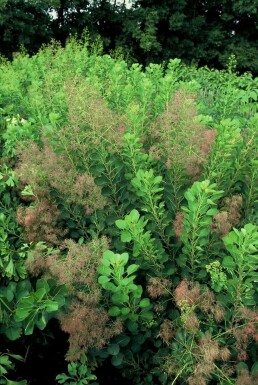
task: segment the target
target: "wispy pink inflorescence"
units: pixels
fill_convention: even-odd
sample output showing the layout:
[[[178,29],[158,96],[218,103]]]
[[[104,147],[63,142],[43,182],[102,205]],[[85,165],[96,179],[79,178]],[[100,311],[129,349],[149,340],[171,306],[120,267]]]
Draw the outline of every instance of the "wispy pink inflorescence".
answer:
[[[173,223],[173,227],[175,234],[178,239],[180,239],[184,229],[183,221],[184,217],[182,212],[180,211],[176,213],[176,215],[175,219]]]
[[[206,130],[204,131],[200,148],[204,155],[205,154],[209,154],[211,147],[214,143],[217,136],[218,135],[217,130],[213,129],[214,130]]]
[[[150,125],[149,130],[151,147],[149,152],[151,157],[155,159],[166,158],[166,166],[168,170],[177,170],[177,174],[180,169],[182,174],[183,170],[188,176],[195,180],[199,177],[217,136],[217,131],[208,129],[200,122],[195,104],[196,96],[190,91],[183,87],[176,91],[165,112],[160,115],[155,122]]]
[[[69,349],[67,354],[67,358],[72,361],[80,359],[81,355],[86,352],[91,347],[98,349],[100,349],[107,344],[112,337],[121,333],[122,333],[123,327],[122,322],[119,320],[108,324],[109,318],[106,311],[97,306],[89,306],[80,302],[74,301],[71,305],[68,312],[59,315],[59,319],[61,324],[61,329],[65,332],[69,334]]]
[[[172,284],[173,283],[169,280],[164,278],[153,277],[151,278],[150,278],[148,286],[147,285],[147,290],[151,298],[157,298],[163,295],[167,295],[171,292],[170,291]]]

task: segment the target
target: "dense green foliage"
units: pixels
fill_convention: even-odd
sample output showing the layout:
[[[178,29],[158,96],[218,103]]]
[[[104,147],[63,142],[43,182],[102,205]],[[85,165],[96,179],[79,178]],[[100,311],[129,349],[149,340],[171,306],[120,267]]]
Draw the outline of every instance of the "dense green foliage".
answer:
[[[93,371],[110,361],[119,373],[136,385],[158,384],[253,385],[258,382],[258,297],[257,288],[258,272],[258,171],[257,167],[258,119],[257,107],[258,81],[249,74],[236,76],[233,56],[225,72],[185,66],[179,59],[170,60],[166,69],[156,64],[151,64],[143,71],[140,65],[134,64],[130,67],[121,59],[99,54],[99,45],[89,46],[86,38],[82,42],[71,39],[64,49],[56,43],[43,49],[35,56],[17,55],[11,63],[3,61],[0,66],[1,158],[0,191],[1,196],[0,233],[0,328],[2,344],[10,350],[11,341],[25,341],[39,329],[43,332],[51,319],[58,319],[61,329],[68,335],[69,347],[66,358],[70,361],[67,374],[57,374],[56,381],[61,384],[98,384]],[[0,357],[0,384],[26,384],[12,373],[11,357],[21,359],[4,351]]]
[[[99,35],[102,40],[106,54],[116,50],[131,58],[131,61],[143,64],[168,62],[172,58],[181,58],[186,64],[194,63],[200,65],[207,65],[217,68],[224,68],[230,55],[234,53],[237,59],[238,70],[242,72],[249,70],[257,75],[258,71],[257,57],[258,53],[257,41],[258,37],[257,23],[258,13],[258,0],[247,1],[239,0],[214,0],[210,1],[192,0],[132,0],[131,7],[126,6],[126,1],[104,0],[0,0],[0,52],[10,58],[23,46],[29,54],[37,52],[43,43],[49,43],[52,38],[64,44],[67,38],[76,34],[81,36],[86,27],[93,41]]]

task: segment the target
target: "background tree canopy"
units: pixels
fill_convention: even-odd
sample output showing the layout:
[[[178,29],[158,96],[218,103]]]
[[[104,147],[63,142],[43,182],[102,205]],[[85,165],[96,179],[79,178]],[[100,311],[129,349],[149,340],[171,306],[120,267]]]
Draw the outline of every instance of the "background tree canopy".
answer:
[[[9,58],[23,45],[29,54],[36,52],[43,43],[47,43],[53,38],[64,44],[68,37],[75,34],[80,36],[86,27],[91,38],[101,35],[105,52],[119,48],[134,61],[144,64],[165,62],[170,58],[180,58],[186,62],[212,66],[218,68],[224,67],[230,55],[234,53],[237,59],[239,72],[249,70],[256,74],[258,73],[258,0],[132,0],[132,6],[128,8],[125,1],[103,0],[0,0],[0,47],[1,53]]]

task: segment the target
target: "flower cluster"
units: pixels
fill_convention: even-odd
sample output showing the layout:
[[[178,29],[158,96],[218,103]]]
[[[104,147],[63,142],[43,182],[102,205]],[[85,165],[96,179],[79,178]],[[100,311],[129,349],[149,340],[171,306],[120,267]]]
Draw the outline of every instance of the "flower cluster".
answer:
[[[235,339],[235,348],[238,353],[237,358],[238,361],[245,361],[248,359],[248,355],[247,351],[249,346],[252,341],[258,342],[258,313],[257,311],[245,308],[241,308],[239,311],[239,314],[235,322],[234,327],[232,330],[232,333]]]
[[[65,284],[69,292],[72,299],[71,304],[64,314],[60,313],[59,317],[61,325],[61,329],[69,334],[69,350],[67,356],[72,360],[78,359],[80,355],[89,349],[89,347],[101,348],[108,342],[111,337],[122,332],[122,323],[119,321],[112,323],[109,319],[107,312],[100,305],[101,295],[101,291],[97,281],[98,274],[97,269],[100,263],[103,252],[108,248],[108,242],[107,238],[103,237],[97,240],[93,240],[86,245],[80,245],[70,240],[66,241],[63,245],[67,250],[64,256],[54,254],[47,257],[47,264],[50,274],[61,284]]]
[[[202,287],[196,283],[188,282],[187,280],[183,280],[176,288],[174,292],[174,300],[177,306],[181,312],[181,319],[185,328],[191,332],[196,333],[199,329],[200,324],[202,321],[202,313],[204,313],[206,319],[207,315],[212,319],[213,319],[217,322],[222,322],[224,315],[224,310],[220,304],[216,300],[214,293],[206,287]],[[198,309],[201,314],[195,313]]]
[[[196,180],[200,175],[216,138],[217,134],[217,130],[207,130],[199,121],[197,111],[195,105],[195,95],[191,91],[184,88],[180,88],[175,93],[165,112],[158,117],[155,123],[150,126],[150,135],[153,141],[150,153],[152,157],[157,158],[166,157],[166,167],[170,170],[182,169],[192,180]]]
[[[66,100],[68,111],[68,123],[67,127],[61,130],[60,134],[67,144],[69,149],[77,151],[81,156],[81,160],[90,155],[92,148],[100,148],[103,144],[108,146],[110,153],[122,147],[122,138],[126,128],[125,122],[125,118],[114,112],[109,108],[106,101],[102,96],[100,91],[89,82],[87,78],[76,76],[75,78],[66,82],[65,86]]]
[[[231,354],[228,348],[223,346],[221,347],[217,340],[213,339],[211,335],[207,334],[199,340],[199,344],[196,348],[194,354],[196,361],[193,372],[187,381],[189,385],[208,385],[210,377],[215,367],[215,361],[220,361],[227,362],[230,358]]]
[[[33,143],[31,146],[21,149],[19,153],[19,163],[16,169],[18,175],[22,183],[30,185],[36,200],[40,200],[47,192],[53,191],[58,194],[59,198],[64,200],[68,203],[74,203],[82,205],[86,205],[93,210],[102,209],[106,202],[101,193],[101,188],[96,185],[92,176],[88,173],[79,172],[68,153],[64,153],[64,149],[59,154],[50,146],[46,137],[41,136],[44,144],[42,148]]]
[[[83,302],[76,300],[74,300],[65,314],[59,314],[59,318],[62,330],[69,334],[69,349],[67,354],[67,358],[72,361],[77,360],[91,347],[99,349],[106,345],[113,336],[118,335],[123,332],[123,326],[120,320],[112,322],[109,319],[107,312],[103,309],[96,305],[88,305]]]
[[[241,216],[241,212],[243,201],[243,197],[239,194],[230,197],[226,197],[222,202],[223,211],[221,211],[213,217],[213,222],[211,226],[211,230],[216,233],[218,233],[222,237],[227,236],[233,226],[237,226],[240,222]]]
[[[184,229],[183,222],[184,217],[182,212],[180,211],[176,213],[175,221],[174,219],[173,225],[174,233],[179,240],[182,234]]]
[[[172,340],[175,334],[175,329],[172,321],[166,318],[160,326],[159,334],[158,336],[167,344],[169,344]]]
[[[59,224],[60,222],[61,214],[56,205],[51,202],[50,197],[46,195],[43,199],[43,197],[37,202],[33,205],[29,207],[19,207],[17,210],[17,222],[23,226],[24,230],[24,239],[28,242],[37,242],[41,241],[45,242],[50,245],[57,246],[62,242],[62,238],[66,235],[66,230],[62,229]]]
[[[171,289],[172,283],[170,280],[163,278],[153,277],[151,278],[150,278],[148,286],[147,285],[147,290],[151,298],[157,298],[164,295],[169,295]]]
[[[257,376],[254,378],[253,379],[248,370],[249,369],[242,368],[239,371],[238,376],[237,376],[235,385],[254,385],[258,383],[258,379]]]

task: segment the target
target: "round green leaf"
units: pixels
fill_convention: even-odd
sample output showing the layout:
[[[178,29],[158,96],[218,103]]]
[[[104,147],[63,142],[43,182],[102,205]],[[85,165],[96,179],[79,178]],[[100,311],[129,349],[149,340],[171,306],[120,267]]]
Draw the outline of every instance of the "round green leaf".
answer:
[[[108,275],[110,275],[112,271],[109,267],[102,265],[100,265],[97,269],[97,271],[102,275],[110,276]]]
[[[121,234],[121,241],[124,242],[130,242],[132,238],[131,239],[131,234],[127,231],[123,231]]]
[[[139,212],[135,209],[133,209],[130,214],[130,220],[131,218],[132,222],[137,223],[137,220],[138,222],[140,216]]]
[[[120,314],[120,310],[117,306],[113,306],[113,307],[109,309],[108,314],[111,316],[115,317],[119,315]]]
[[[113,355],[113,356],[118,354],[120,350],[120,348],[118,344],[111,344],[108,348],[108,353],[112,355]]]
[[[130,308],[126,307],[125,307],[121,309],[121,314],[124,316],[128,315],[130,312]]]
[[[152,312],[148,311],[149,312],[144,312],[141,314],[141,318],[145,321],[149,321],[153,320],[153,316],[154,316]]]
[[[122,230],[124,230],[126,227],[126,222],[123,220],[116,220],[115,223],[118,228]]]
[[[141,300],[139,306],[142,308],[149,307],[151,305],[150,300],[149,298],[145,298]]]
[[[119,353],[118,354],[113,356],[111,361],[114,366],[119,366],[121,365],[123,361],[124,356],[121,352]]]

